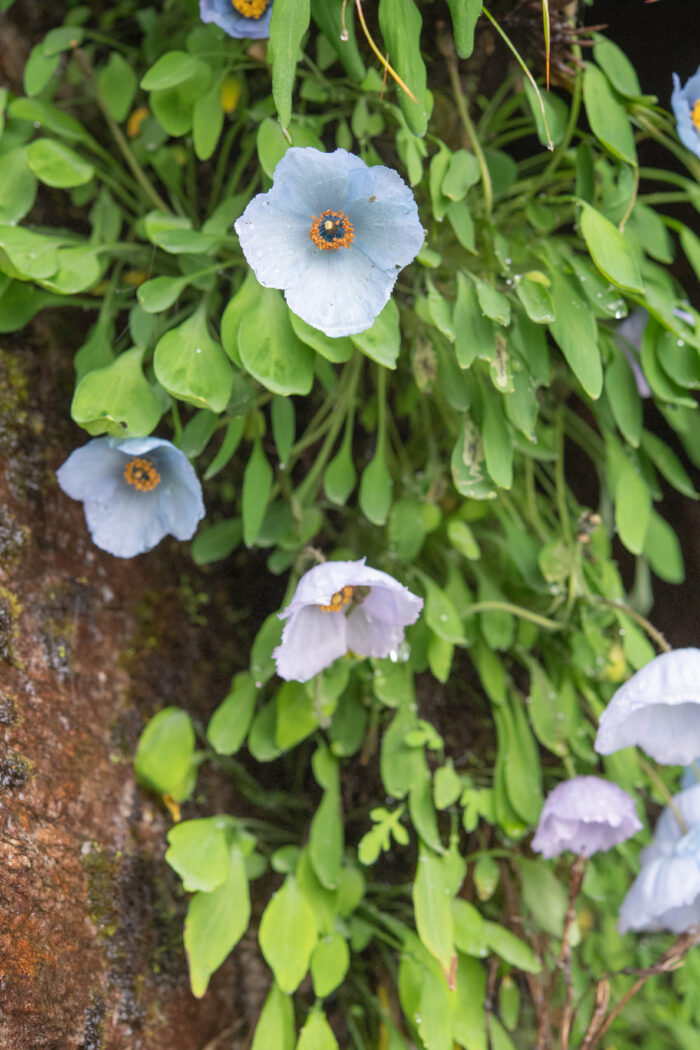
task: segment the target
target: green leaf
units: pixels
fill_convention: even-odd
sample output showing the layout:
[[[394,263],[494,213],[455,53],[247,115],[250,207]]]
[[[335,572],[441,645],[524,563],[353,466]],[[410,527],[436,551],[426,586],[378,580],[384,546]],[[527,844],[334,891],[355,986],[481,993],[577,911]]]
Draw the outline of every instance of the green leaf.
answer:
[[[226,958],[248,927],[251,909],[244,857],[239,849],[234,847],[230,853],[230,865],[227,881],[211,892],[197,892],[191,900],[185,921],[184,942],[188,959],[192,992],[199,999],[205,994],[210,977]]]
[[[620,538],[629,551],[637,555],[642,553],[651,513],[651,496],[645,480],[635,465],[625,459],[615,487],[615,522]]]
[[[273,289],[261,289],[256,309],[245,313],[242,318],[238,330],[238,349],[243,365],[251,375],[270,391],[279,394],[308,394],[312,386],[314,363],[313,353],[310,348],[297,338],[291,325],[287,308],[280,293]]]
[[[238,546],[242,538],[242,523],[239,517],[220,521],[200,529],[191,546],[191,555],[196,565],[206,565],[224,558]]]
[[[453,201],[461,201],[466,195],[470,188],[480,182],[481,174],[479,164],[474,154],[464,149],[459,149],[451,155],[447,171],[442,181],[441,192]]]
[[[445,592],[426,574],[421,572],[420,576],[424,586],[426,595],[424,614],[428,626],[440,637],[446,641],[455,644],[465,644],[463,625],[455,606]]]
[[[412,891],[417,931],[422,943],[438,960],[444,973],[450,973],[455,953],[451,904],[451,898],[446,886],[444,869],[445,858],[437,854],[420,842],[419,847],[418,867]]]
[[[217,413],[225,408],[230,398],[233,382],[234,372],[220,345],[209,336],[204,303],[200,308],[181,324],[165,333],[157,343],[154,356],[154,371],[159,382],[173,397]]]
[[[313,909],[300,889],[295,876],[290,874],[286,878],[282,888],[271,898],[262,916],[259,933],[259,942],[264,957],[270,967],[281,990],[291,994],[296,990],[307,972],[312,952],[318,940],[316,917]]]
[[[140,285],[137,291],[137,298],[143,310],[150,314],[162,312],[170,308],[190,282],[187,277],[160,276],[147,281]]]
[[[536,974],[541,972],[541,965],[536,958],[531,948],[523,941],[509,930],[493,922],[484,921],[484,936],[489,947],[504,960],[524,972]]]
[[[455,803],[462,793],[462,782],[454,767],[453,761],[451,758],[436,770],[433,779],[433,794],[435,807],[440,810],[446,809]]]
[[[167,794],[178,800],[187,778],[194,753],[195,737],[191,719],[187,713],[179,708],[170,706],[163,709],[151,718],[140,737],[134,762],[135,773],[139,781],[160,794]]]
[[[455,46],[460,58],[465,59],[470,57],[474,48],[474,33],[476,24],[482,9],[481,0],[448,0],[453,25]]]
[[[460,244],[471,253],[476,253],[475,224],[466,201],[459,201],[450,203],[446,210],[446,216]]]
[[[64,25],[51,30],[46,35],[42,43],[42,49],[45,56],[50,57],[78,46],[83,42],[85,30],[77,26]]]
[[[262,447],[261,439],[257,439],[244,473],[241,502],[243,525],[243,539],[247,547],[253,546],[260,530],[272,487],[273,473]]]
[[[315,1009],[309,1015],[301,1032],[295,1050],[338,1050],[338,1043],[324,1014],[320,1009]]]
[[[295,417],[294,404],[291,398],[276,396],[272,399],[271,408],[271,418],[273,437],[281,465],[286,464],[295,438]]]
[[[371,327],[360,333],[351,335],[350,339],[361,352],[379,364],[392,369],[396,368],[401,342],[400,321],[398,308],[394,300],[390,299],[376,318]]]
[[[332,363],[343,363],[351,358],[353,351],[353,345],[349,337],[331,337],[309,325],[295,314],[289,311],[289,318],[293,329],[296,335],[301,341],[314,350],[324,358]]]
[[[625,109],[615,96],[604,74],[594,65],[586,64],[583,80],[583,92],[586,111],[593,132],[600,142],[616,157],[635,167],[637,166],[637,157],[633,131]]]
[[[277,1050],[294,1050],[295,1037],[294,1008],[291,998],[281,990],[277,984],[273,982],[264,1005],[256,1027],[251,1050],[269,1050],[273,1047]]]
[[[627,240],[617,227],[590,205],[583,203],[580,226],[589,251],[598,269],[613,283],[626,290],[643,294],[644,290],[642,279],[635,256]]]
[[[309,838],[309,856],[315,872],[322,885],[328,889],[336,889],[339,882],[344,846],[344,829],[341,813],[340,786],[338,760],[327,752],[327,759],[332,765],[332,774],[317,810],[312,819]]]
[[[453,1037],[458,1044],[468,1050],[487,1050],[485,999],[486,995],[486,976],[483,968],[475,959],[469,958],[460,952],[458,958],[456,1002],[453,1024]]]
[[[552,282],[552,296],[556,318],[550,325],[550,330],[575,375],[588,395],[594,399],[599,398],[603,384],[603,374],[597,336],[597,324],[587,304],[579,295],[568,278],[553,269],[551,274]]]
[[[644,453],[650,458],[654,465],[672,486],[685,495],[693,499],[698,499],[698,494],[694,487],[691,479],[675,453],[659,438],[654,434],[645,430],[641,437],[641,447]]]
[[[119,123],[125,120],[131,108],[137,87],[137,78],[135,72],[126,60],[117,51],[111,51],[106,65],[98,72],[97,77],[98,88],[103,101],[113,119]]]
[[[685,570],[682,550],[677,536],[672,528],[657,512],[652,509],[644,542],[643,552],[653,572],[666,582],[674,584],[682,583],[685,578]]]
[[[345,10],[345,18],[344,23],[341,17],[341,8],[338,4],[328,3],[328,0],[311,0],[311,12],[314,19],[328,41],[334,49],[351,78],[358,81],[363,80],[366,72],[366,68],[357,44],[352,7]]]
[[[253,717],[257,695],[255,682],[250,672],[239,672],[234,676],[229,693],[213,713],[207,728],[207,740],[218,754],[229,756],[237,752],[243,744]]]
[[[292,92],[301,41],[308,27],[310,18],[310,0],[274,0],[270,23],[270,45],[272,52],[272,92],[279,119],[282,127],[287,128],[291,122],[292,104]]]
[[[204,474],[204,479],[208,480],[213,477],[228,464],[237,449],[243,434],[246,419],[240,415],[229,420],[223,440],[219,450]]]
[[[90,371],[78,383],[71,406],[71,415],[75,422],[93,435],[105,433],[115,436],[126,437],[147,435],[153,430],[161,416],[163,408],[144,376],[141,367],[143,352],[139,347],[120,354],[110,365]]]
[[[26,160],[35,177],[48,186],[60,188],[69,188],[85,184],[93,177],[95,170],[93,166],[84,160],[74,151],[53,139],[41,138],[31,143],[26,149]]]
[[[538,139],[543,146],[558,145],[564,137],[569,115],[569,110],[564,100],[551,92],[541,91],[539,100],[532,84],[525,78],[524,83],[524,90],[536,126]],[[544,108],[544,117],[542,112]]]
[[[328,465],[325,471],[323,481],[325,493],[328,499],[339,506],[344,506],[355,486],[357,481],[357,473],[352,458],[352,433],[348,429],[338,452]]]
[[[172,51],[164,54],[145,75],[140,82],[141,89],[148,91],[168,89],[182,83],[192,77],[203,64],[201,60],[194,56],[181,51]]]
[[[613,86],[621,95],[631,98],[639,98],[642,93],[636,70],[623,51],[611,40],[595,33],[593,55],[596,62],[606,75]]]
[[[37,95],[45,88],[58,68],[61,60],[60,53],[48,57],[43,54],[43,44],[39,43],[32,48],[24,69],[24,91],[30,97]]]
[[[491,360],[495,351],[495,334],[492,322],[483,314],[474,286],[462,273],[458,271],[456,301],[453,315],[455,331],[455,348],[457,359],[461,368],[468,368],[478,356]]]
[[[566,888],[556,877],[550,868],[542,864],[541,860],[533,861],[518,857],[517,863],[520,874],[524,904],[531,912],[539,929],[558,939],[562,938],[565,918],[568,906],[568,894]],[[570,930],[571,943],[576,944],[578,940],[578,928],[576,922]]]
[[[310,965],[314,993],[317,998],[325,998],[341,985],[349,968],[350,960],[350,955],[346,939],[342,934],[335,932],[319,940],[311,956]]]
[[[482,437],[486,466],[492,479],[499,487],[508,489],[512,486],[513,474],[513,443],[508,425],[502,411],[500,400],[495,396],[490,394],[484,397],[484,414],[482,432]]]
[[[199,160],[204,161],[212,156],[216,148],[224,124],[224,113],[221,101],[221,78],[217,78],[205,93],[200,95],[194,106],[192,122],[194,151]]]
[[[37,184],[28,164],[25,147],[10,150],[0,157],[0,183],[2,190],[0,197],[0,223],[13,225],[23,218],[33,207],[37,189]]]
[[[229,834],[233,819],[224,815],[185,821],[171,828],[167,836],[169,847],[165,855],[166,862],[175,870],[182,880],[184,889],[190,892],[202,891],[210,892],[225,882],[229,874],[230,862]]]
[[[526,273],[516,285],[516,293],[526,312],[531,321],[538,324],[548,324],[555,320],[554,306],[549,290],[550,282],[547,278],[547,283],[532,278]]]
[[[384,445],[378,443],[373,458],[364,470],[361,479],[358,499],[360,508],[367,520],[376,525],[384,525],[387,519],[391,505],[393,482],[386,461]]]
[[[615,348],[612,352],[612,359],[606,370],[605,377],[605,393],[616,423],[626,441],[634,447],[639,447],[642,428],[642,404],[633,372],[625,356],[619,349]]]
[[[391,64],[415,97],[416,103],[401,89],[397,87],[399,105],[410,130],[421,138],[427,130],[428,116],[428,96],[426,87],[427,75],[420,48],[420,38],[422,23],[421,15],[413,0],[380,0],[378,10],[379,24],[386,50],[389,54]]]
[[[489,953],[485,938],[483,917],[475,906],[460,898],[455,898],[451,903],[454,937],[454,942],[459,951],[468,955],[483,958]]]
[[[259,126],[256,137],[257,152],[263,170],[268,177],[272,179],[277,165],[291,145],[298,147],[312,147],[324,151],[324,145],[311,128],[303,124],[295,124],[290,130],[291,140],[285,136],[279,121],[271,117],[267,117]]]

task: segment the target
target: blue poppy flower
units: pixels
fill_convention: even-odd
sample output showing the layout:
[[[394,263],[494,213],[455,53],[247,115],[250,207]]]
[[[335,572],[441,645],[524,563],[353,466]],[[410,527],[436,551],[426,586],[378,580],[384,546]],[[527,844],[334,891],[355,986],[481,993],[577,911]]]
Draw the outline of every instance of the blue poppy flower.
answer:
[[[597,851],[606,851],[629,838],[643,827],[636,813],[634,799],[619,786],[595,776],[578,776],[557,785],[547,797],[531,847],[549,859],[567,850],[587,858]]]
[[[205,512],[199,480],[185,455],[169,441],[152,437],[121,439],[102,437],[93,440],[73,452],[57,472],[59,486],[72,498],[83,501],[86,520],[93,542],[99,547],[118,557],[127,558],[152,549],[168,533],[183,541],[191,538]]]
[[[598,753],[608,755],[620,749],[637,745],[662,764],[689,764],[700,755],[700,648],[684,648],[661,654],[640,670],[616,692],[600,717],[598,732],[594,746]]]
[[[700,157],[700,67],[682,88],[677,73],[672,73],[674,87],[671,98],[671,103],[677,123],[677,130],[679,137],[685,146]]]
[[[700,923],[700,823],[694,823],[686,833],[681,832],[676,823],[677,835],[662,842],[659,835],[661,820],[655,832],[653,844],[643,851],[641,857],[641,869],[625,898],[619,911],[618,928],[620,932],[665,929],[680,934]],[[676,796],[676,803],[683,796]]]
[[[215,23],[229,35],[236,38],[265,39],[269,37],[269,27],[273,0],[200,0],[200,15],[203,21]]]
[[[380,166],[368,167],[361,159],[342,149],[327,154],[310,147],[289,149],[275,168],[271,190],[254,198],[234,225],[246,258],[262,286],[283,289],[290,309],[308,323],[332,338],[358,333],[369,328],[389,299],[399,271],[411,262],[422,246],[424,235],[412,192],[395,170]]]
[[[291,603],[279,616],[286,620],[281,643],[274,651],[278,675],[287,680],[306,681],[349,651],[361,656],[386,657],[400,645],[404,638],[404,627],[415,622],[421,611],[424,602],[387,573],[368,567],[362,560],[328,562],[312,567],[300,580]]]

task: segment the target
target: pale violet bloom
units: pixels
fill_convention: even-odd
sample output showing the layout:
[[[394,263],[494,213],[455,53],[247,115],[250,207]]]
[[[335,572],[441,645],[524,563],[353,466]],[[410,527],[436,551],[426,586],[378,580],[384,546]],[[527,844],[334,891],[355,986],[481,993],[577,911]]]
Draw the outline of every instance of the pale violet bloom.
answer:
[[[536,833],[532,841],[532,849],[541,853],[547,860],[567,850],[588,858],[595,852],[606,851],[629,838],[642,828],[636,813],[634,800],[619,786],[595,776],[579,776],[557,785],[548,796],[544,804]]]
[[[665,764],[690,764],[700,753],[700,648],[684,648],[661,654],[640,670],[616,692],[600,718],[595,750],[602,754],[610,754],[620,749],[637,745],[659,762]]]
[[[57,472],[58,484],[69,497],[83,501],[85,517],[93,542],[99,547],[118,557],[127,558],[152,549],[168,533],[182,541],[191,538],[205,512],[199,480],[185,455],[169,441],[153,437],[124,439],[100,437],[75,450]]]
[[[686,147],[700,157],[700,67],[682,88],[677,74],[673,72],[673,90],[671,98],[671,102],[677,125],[677,131],[680,139]]]
[[[676,933],[681,933],[700,923],[700,824],[694,824],[687,833],[679,837],[672,849],[667,852],[652,853],[645,850],[642,856],[642,868],[627,894],[620,909],[618,927],[620,932],[664,929]]]
[[[380,166],[369,167],[358,157],[342,149],[327,154],[310,147],[289,149],[275,168],[272,189],[253,198],[235,225],[245,257],[263,286],[282,289],[291,311],[332,338],[358,333],[370,327],[389,299],[398,274],[419,253],[424,237],[413,194],[395,170]]]
[[[274,651],[278,675],[287,680],[306,681],[349,651],[358,655],[381,658],[386,657],[400,645],[404,637],[404,627],[416,622],[424,602],[388,574],[366,566],[363,558],[357,561],[337,561],[324,563],[311,568],[299,581],[292,601],[279,617],[288,620],[283,631],[281,644]]]
[[[257,39],[269,38],[269,27],[273,0],[200,0],[200,15],[203,22],[214,22],[230,36],[238,38]]]

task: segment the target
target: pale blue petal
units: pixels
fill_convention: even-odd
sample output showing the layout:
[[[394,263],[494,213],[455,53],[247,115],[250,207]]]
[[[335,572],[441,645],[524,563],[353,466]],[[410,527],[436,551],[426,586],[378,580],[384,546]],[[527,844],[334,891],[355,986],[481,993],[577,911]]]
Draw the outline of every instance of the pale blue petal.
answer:
[[[112,447],[116,448],[120,451],[131,457],[142,456],[155,450],[163,448],[168,449],[175,449],[175,446],[170,441],[152,436],[138,437],[125,439],[113,438],[108,439]],[[180,456],[185,454],[178,453]]]
[[[74,451],[56,473],[58,482],[62,490],[73,499],[82,500],[105,500],[110,498],[123,478],[123,472],[127,462],[123,455],[112,446],[107,438],[96,438]]]
[[[137,491],[125,483],[108,502],[85,501],[85,516],[92,539],[95,545],[118,557],[129,558],[149,550],[158,544],[168,530],[161,523],[159,515],[157,490],[145,493]]]
[[[199,522],[205,513],[200,482],[191,464],[181,451],[172,446],[161,451],[157,457],[157,467],[161,473],[162,481],[154,491],[158,498],[158,511],[161,524],[167,534],[171,534],[180,540],[187,540],[193,536]]]
[[[666,806],[659,819],[654,831],[652,844],[643,850],[641,856],[643,864],[662,855],[670,855],[682,837],[683,833],[672,810]],[[696,781],[694,785],[676,794],[673,799],[675,808],[679,811],[687,827],[700,823],[700,785]]]
[[[329,561],[315,566],[306,572],[300,579],[291,602],[279,617],[286,618],[308,605],[330,605],[332,595],[347,585],[359,585],[357,581],[365,565],[365,558],[357,561]]]
[[[364,602],[361,606],[355,606],[346,617],[347,631],[347,649],[359,655],[380,658],[386,657],[400,645],[404,638],[404,631],[401,625],[375,620],[367,613]]]
[[[620,909],[618,924],[619,932],[624,933],[629,930],[666,929],[679,933],[700,921],[700,869],[693,858],[674,855],[653,860],[643,867],[627,894]]]
[[[350,177],[350,187],[346,209],[355,229],[355,245],[361,248],[376,266],[387,271],[397,272],[413,260],[422,247],[425,234],[418,217],[418,212],[413,193],[396,171],[382,166],[354,170]]]
[[[387,577],[391,584],[382,583],[371,585],[372,589],[363,603],[363,610],[375,621],[405,626],[412,624],[416,621],[423,607],[423,600],[415,595],[392,578]]]
[[[200,18],[206,23],[213,22],[225,31],[228,35],[236,38],[259,39],[268,38],[272,4],[270,4],[264,14],[258,19],[246,17],[235,10],[229,0],[200,0]]]
[[[309,235],[312,220],[308,211],[302,219],[279,208],[271,193],[256,195],[234,225],[245,257],[262,286],[283,289],[299,280],[299,275],[318,252]]]
[[[547,797],[540,818],[537,831],[532,841],[532,848],[548,859],[566,850],[589,857],[595,852],[607,850],[632,836],[642,828],[633,799],[617,785],[594,776],[579,776],[558,785]]]
[[[677,123],[677,130],[679,138],[685,146],[700,157],[700,135],[692,120],[692,107],[700,96],[700,73],[696,73],[682,89],[678,76],[674,72],[673,77],[674,88],[671,98],[671,104]],[[695,84],[697,80],[697,92],[690,86]]]
[[[346,635],[346,618],[343,612],[325,612],[316,606],[309,605],[294,613],[288,621],[283,631],[281,644],[275,650],[273,654],[277,667],[277,673],[285,680],[307,681],[347,652]]]
[[[365,254],[353,245],[348,249],[342,248],[332,252],[318,251],[305,266],[294,286],[285,288],[285,297],[290,309],[313,327],[318,328],[331,338],[359,333],[369,328],[388,301],[397,276],[376,268]]]
[[[691,108],[698,99],[700,99],[700,66],[694,75],[691,76],[683,87],[682,91]]]
[[[340,148],[328,154],[311,147],[291,147],[284,155],[275,168],[273,179],[273,199],[275,207],[308,222],[308,228],[311,224],[311,217],[329,209],[346,209],[351,173],[360,170],[366,170],[366,166],[360,158]]]

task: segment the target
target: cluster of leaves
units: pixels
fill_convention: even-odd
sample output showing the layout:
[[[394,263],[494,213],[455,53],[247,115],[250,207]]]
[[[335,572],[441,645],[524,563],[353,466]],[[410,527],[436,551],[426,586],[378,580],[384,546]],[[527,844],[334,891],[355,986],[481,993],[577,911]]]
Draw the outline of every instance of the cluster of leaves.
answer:
[[[244,548],[266,548],[271,575],[291,571],[290,587],[308,565],[309,546],[369,559],[425,597],[425,611],[394,659],[338,662],[307,684],[275,682],[272,654],[281,634],[275,608],[254,637],[249,662],[211,718],[200,750],[189,715],[167,707],[147,725],[136,760],[139,778],[175,805],[191,799],[202,760],[227,770],[250,806],[250,817],[214,816],[175,824],[166,857],[192,895],[185,930],[193,991],[198,996],[251,922],[250,881],[261,880],[259,943],[275,979],[253,1038],[253,1049],[334,1050],[333,1026],[357,1047],[486,1050],[529,1045],[554,1017],[561,992],[552,981],[567,909],[566,873],[532,859],[522,841],[539,818],[544,783],[599,767],[592,745],[597,717],[618,682],[654,655],[641,624],[651,602],[650,573],[677,584],[684,576],[676,534],[656,509],[666,483],[695,498],[682,456],[700,465],[694,392],[700,385],[700,318],[668,268],[679,245],[700,277],[700,240],[656,207],[683,199],[700,209],[697,162],[675,142],[669,117],[642,89],[624,53],[602,36],[564,91],[548,94],[515,66],[491,99],[463,87],[482,4],[449,0],[453,33],[444,27],[432,53],[414,0],[380,0],[374,31],[415,100],[383,78],[342,0],[275,0],[269,52],[199,22],[193,4],[173,0],[158,11],[125,3],[97,27],[79,5],[31,51],[22,97],[1,93],[0,332],[16,330],[45,306],[78,306],[96,318],[77,354],[72,417],[90,435],[169,435],[195,465],[214,513],[191,545],[195,562],[209,566]],[[367,162],[398,166],[414,190],[428,238],[373,327],[360,334],[333,340],[290,313],[280,292],[262,288],[245,266],[232,225],[255,193],[266,188],[288,145],[351,149]],[[581,1036],[593,1008],[591,976],[644,961],[644,950],[614,931],[615,910],[635,871],[634,849],[620,848],[615,859],[595,860],[583,885],[581,925],[588,931],[571,975],[580,1004],[573,1031]],[[646,428],[634,371],[615,337],[615,325],[636,305],[649,311],[640,359],[669,440]],[[636,149],[652,136],[689,165],[689,177],[640,167]],[[634,753],[606,758],[605,772],[633,794],[652,791]],[[636,561],[634,592],[629,599],[612,551],[613,535]],[[278,761],[299,790],[269,791],[264,766]],[[659,1048],[658,1031],[639,1018],[631,1045]],[[566,481],[565,450],[589,481],[577,496]],[[61,190],[67,227],[49,227],[41,220]],[[421,4],[430,25],[448,16],[446,4]],[[645,192],[649,179],[672,190]]]

